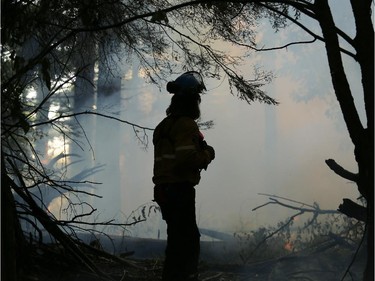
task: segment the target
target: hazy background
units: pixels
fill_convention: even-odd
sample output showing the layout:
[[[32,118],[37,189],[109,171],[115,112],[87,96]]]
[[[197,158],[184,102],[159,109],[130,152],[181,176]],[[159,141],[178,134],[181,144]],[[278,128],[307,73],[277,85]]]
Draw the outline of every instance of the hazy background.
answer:
[[[202,171],[202,181],[197,187],[197,199],[196,204],[199,227],[229,232],[253,229],[274,224],[294,212],[278,206],[267,206],[254,211],[252,209],[266,202],[268,198],[258,193],[274,194],[310,204],[317,202],[322,209],[336,209],[344,197],[355,200],[358,196],[356,186],[334,174],[325,163],[326,159],[332,158],[345,168],[357,173],[353,152],[353,147],[346,129],[341,112],[333,91],[324,46],[321,42],[308,45],[296,45],[278,51],[258,52],[248,57],[240,68],[250,77],[254,63],[274,72],[276,77],[272,83],[264,87],[267,93],[281,103],[276,107],[255,102],[250,105],[230,94],[226,80],[205,80],[207,91],[201,99],[202,121],[214,120],[214,127],[203,132],[207,142],[216,149],[216,158],[206,171]],[[92,180],[101,182],[94,192],[104,198],[93,201],[99,218],[114,218],[119,222],[123,221],[137,208],[152,201],[153,193],[152,173],[153,161],[152,131],[148,131],[149,145],[145,148],[137,139],[132,128],[125,124],[114,125],[115,121],[96,118],[96,132],[103,137],[95,142],[97,152],[94,157],[88,146],[83,152],[93,159],[94,164],[106,164],[105,169],[92,176]],[[169,104],[171,96],[167,94],[163,84],[161,92],[155,85],[147,84],[135,66],[123,64],[121,103],[114,104],[109,97],[101,112],[153,129],[165,116],[165,110]],[[283,45],[292,41],[311,40],[298,27],[292,26],[275,34],[265,22],[258,37],[259,46],[271,47]],[[129,234],[157,238],[159,231],[165,236],[165,226],[159,214],[154,214],[147,222],[129,229]],[[360,85],[360,72],[356,65],[344,56],[345,65],[353,92],[363,115],[362,93]],[[337,20],[345,31],[353,25],[340,1],[341,5]],[[241,54],[242,49],[232,46],[226,46],[231,53]],[[49,207],[56,213],[61,209],[57,201]],[[113,139],[113,130],[119,131],[120,138]],[[318,33],[320,28],[312,26]],[[52,144],[58,150],[60,146]],[[113,142],[118,149],[113,149]]]

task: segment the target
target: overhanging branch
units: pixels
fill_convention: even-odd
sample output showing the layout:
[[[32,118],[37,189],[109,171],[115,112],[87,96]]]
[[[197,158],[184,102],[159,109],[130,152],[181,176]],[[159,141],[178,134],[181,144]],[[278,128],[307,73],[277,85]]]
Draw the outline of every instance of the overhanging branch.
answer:
[[[69,114],[61,114],[57,117],[43,122],[32,124],[31,123],[30,127],[34,127],[47,124],[50,124],[60,119],[75,117],[81,115],[95,115],[103,117],[108,119],[112,119],[129,125],[133,127],[141,129],[147,131],[145,130],[153,131],[154,129],[152,128],[141,126],[137,124],[128,121],[115,117],[96,112],[90,111],[84,111],[82,112],[75,113]]]
[[[348,171],[335,162],[335,160],[331,159],[326,159],[325,162],[331,170],[332,170],[338,175],[342,177],[351,181],[356,182],[358,181],[358,174],[353,173],[349,171]]]

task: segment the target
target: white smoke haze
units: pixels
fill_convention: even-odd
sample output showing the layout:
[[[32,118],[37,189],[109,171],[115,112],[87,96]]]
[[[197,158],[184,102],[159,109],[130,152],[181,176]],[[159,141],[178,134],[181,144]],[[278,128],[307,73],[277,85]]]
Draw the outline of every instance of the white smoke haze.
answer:
[[[197,187],[197,213],[199,226],[231,233],[241,230],[255,229],[261,226],[274,224],[290,215],[290,211],[278,206],[268,206],[254,212],[250,211],[268,200],[258,193],[274,194],[310,204],[317,202],[322,209],[336,209],[344,197],[355,200],[358,195],[355,185],[347,182],[330,171],[323,161],[331,157],[348,169],[356,173],[353,155],[353,147],[343,124],[342,117],[337,115],[332,116],[332,89],[321,89],[327,93],[327,97],[322,98],[316,97],[306,102],[296,102],[292,97],[304,87],[289,75],[283,76],[279,75],[270,87],[269,94],[281,101],[279,106],[270,106],[256,103],[249,105],[232,96],[224,85],[217,88],[217,81],[205,81],[209,90],[202,98],[202,120],[213,120],[216,126],[203,132],[208,143],[215,147],[216,158],[206,171],[202,171],[202,181]],[[95,152],[86,147],[82,152],[92,159],[91,165],[105,164],[104,170],[94,175],[89,179],[102,184],[95,186],[95,193],[104,198],[94,200],[94,206],[101,218],[115,218],[120,221],[127,217],[140,206],[152,200],[153,185],[151,181],[153,162],[152,132],[147,132],[149,143],[146,148],[138,141],[132,128],[124,124],[116,124],[116,121],[96,117]],[[125,80],[121,104],[113,106],[112,111],[119,112],[119,118],[145,126],[154,128],[165,115],[165,110],[169,103],[170,95],[144,83],[140,78],[133,82],[134,87],[127,87]],[[136,235],[156,238],[164,223],[157,219],[159,225],[150,233],[132,229]],[[57,147],[55,141],[49,148]],[[62,210],[57,203],[55,210]],[[118,138],[113,138],[115,131]]]
[[[344,197],[355,199],[358,195],[355,186],[332,173],[324,163],[325,159],[334,158],[346,168],[354,170],[353,149],[346,131],[337,129],[337,124],[343,120],[330,118],[326,113],[332,105],[329,97],[323,99],[316,97],[307,102],[295,102],[292,95],[301,88],[289,75],[284,77],[280,75],[270,87],[270,94],[277,97],[280,102],[279,106],[270,106],[256,103],[249,105],[230,95],[227,89],[222,86],[205,94],[202,99],[202,120],[213,120],[215,124],[214,128],[204,131],[205,139],[216,148],[216,158],[207,170],[202,172],[202,180],[197,189],[197,214],[200,227],[230,232],[248,229],[255,229],[264,225],[272,225],[288,216],[290,212],[279,206],[264,207],[254,212],[250,210],[266,202],[268,198],[257,194],[262,193],[274,194],[310,204],[317,202],[322,209],[336,209]],[[103,183],[95,187],[95,193],[104,197],[93,202],[101,217],[123,219],[140,206],[152,200],[153,185],[151,181],[153,162],[152,132],[148,132],[149,144],[145,149],[138,141],[131,127],[114,121],[96,117],[96,137],[93,164],[106,164],[104,170],[93,175],[93,180]],[[119,118],[154,128],[165,115],[165,110],[169,103],[170,95],[158,90],[138,79],[133,88],[128,88],[122,92],[122,104],[113,106],[112,110],[119,113]],[[153,233],[142,233],[147,237],[157,237],[158,229],[164,227],[162,222]],[[215,88],[217,81],[206,81],[207,89]],[[141,231],[133,230],[137,235],[142,236]],[[93,151],[83,151],[91,156]],[[119,138],[113,139],[114,131]],[[331,90],[327,89],[328,94],[333,94]]]
[[[277,107],[256,103],[250,105],[231,95],[226,81],[207,79],[205,83],[208,90],[202,98],[202,121],[214,120],[214,128],[203,131],[206,141],[216,149],[216,158],[203,174],[201,182],[197,187],[196,209],[199,227],[232,234],[236,232],[255,230],[263,226],[271,226],[295,213],[275,204],[251,211],[268,201],[268,197],[259,194],[271,194],[288,198],[311,205],[315,202],[323,209],[335,210],[345,197],[355,201],[359,194],[355,185],[339,177],[330,170],[324,161],[331,158],[350,171],[356,172],[352,145],[333,91],[323,43],[293,46],[283,50],[268,52],[258,52],[248,58],[241,67],[245,74],[251,76],[252,64],[264,65],[264,69],[273,71],[276,77],[273,82],[264,88],[269,95],[280,102]],[[95,119],[95,132],[89,132],[88,138],[95,151],[86,144],[82,152],[89,161],[81,165],[81,169],[105,164],[103,168],[88,179],[100,183],[91,189],[102,199],[95,198],[92,202],[97,211],[97,219],[115,219],[117,223],[133,217],[132,212],[145,205],[149,207],[153,198],[152,168],[153,162],[152,131],[147,131],[148,147],[140,142],[131,126],[108,119],[89,116]],[[133,67],[125,63],[122,70],[122,91],[107,97],[104,104],[97,104],[98,111],[153,129],[163,118],[171,97],[166,91],[144,81],[134,62]],[[127,234],[140,237],[165,238],[165,225],[158,212],[148,217],[147,221],[128,229]],[[257,39],[268,46],[278,46],[294,40],[301,40],[302,33],[295,27],[291,27],[295,32],[283,30],[275,35],[271,30],[264,30]],[[352,72],[349,78],[353,89],[360,89],[359,70],[349,62],[345,62]],[[56,200],[48,207],[57,215],[61,210],[61,206]],[[359,98],[355,97],[359,106],[363,117],[363,107]],[[241,52],[232,46],[230,52]],[[89,128],[82,119],[82,127]],[[121,100],[115,97],[121,94]]]

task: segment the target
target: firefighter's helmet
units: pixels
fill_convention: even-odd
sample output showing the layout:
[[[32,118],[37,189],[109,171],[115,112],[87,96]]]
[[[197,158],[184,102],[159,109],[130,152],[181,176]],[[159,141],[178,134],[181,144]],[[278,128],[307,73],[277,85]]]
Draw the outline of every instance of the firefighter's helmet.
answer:
[[[202,77],[198,72],[194,71],[188,71],[181,75],[174,81],[168,82],[167,85],[167,91],[172,94],[196,94],[200,93],[204,90],[206,90]]]

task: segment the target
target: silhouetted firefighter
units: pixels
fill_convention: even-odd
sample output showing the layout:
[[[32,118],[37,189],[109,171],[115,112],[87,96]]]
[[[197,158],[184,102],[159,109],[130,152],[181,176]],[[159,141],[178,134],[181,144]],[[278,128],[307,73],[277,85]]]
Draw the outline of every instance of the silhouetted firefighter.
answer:
[[[199,106],[201,101],[200,93],[206,89],[200,74],[193,71],[182,74],[174,81],[168,82],[166,91],[173,94],[170,105],[166,111],[167,117],[161,121],[156,128],[153,136],[154,152],[154,172],[153,181],[155,185],[154,190],[154,199],[160,206],[163,218],[167,224],[167,243],[162,281],[173,281],[198,280],[198,264],[200,248],[200,234],[196,223],[195,204],[195,186],[200,182],[200,171],[206,168],[215,157],[215,150],[205,142],[196,122],[200,115],[200,110]]]

